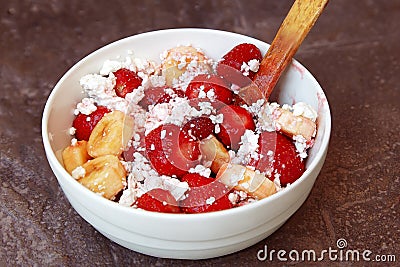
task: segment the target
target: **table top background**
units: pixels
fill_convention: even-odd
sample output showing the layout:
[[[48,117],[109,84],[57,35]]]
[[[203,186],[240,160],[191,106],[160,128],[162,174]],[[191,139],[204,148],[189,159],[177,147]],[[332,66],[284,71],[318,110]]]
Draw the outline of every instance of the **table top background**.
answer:
[[[121,266],[230,266],[236,264],[244,266],[279,266],[291,262],[260,262],[256,253],[266,245],[271,249],[296,250],[313,249],[317,251],[336,247],[336,241],[341,237],[347,241],[349,249],[370,250],[375,254],[395,254],[400,262],[399,240],[400,182],[399,168],[400,128],[399,94],[400,74],[400,0],[360,1],[332,0],[299,50],[295,57],[315,75],[326,92],[331,107],[333,122],[331,141],[326,162],[309,197],[301,208],[275,233],[252,247],[231,255],[207,260],[190,261],[155,258],[130,251],[108,240],[82,219],[69,205],[47,163],[41,141],[41,117],[46,99],[57,81],[74,63],[97,48],[121,38],[143,32],[166,28],[199,27],[227,30],[252,36],[270,43],[293,1],[240,0],[234,1],[180,1],[176,0],[156,1],[1,1],[0,6],[0,217],[0,265],[47,266],[91,266],[98,265]]]

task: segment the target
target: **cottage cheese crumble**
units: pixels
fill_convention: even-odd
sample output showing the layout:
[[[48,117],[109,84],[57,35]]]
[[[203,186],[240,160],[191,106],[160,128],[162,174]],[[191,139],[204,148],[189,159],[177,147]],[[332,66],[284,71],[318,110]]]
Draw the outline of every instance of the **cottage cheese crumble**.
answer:
[[[247,62],[243,62],[242,67],[241,65],[241,70],[243,74],[243,75],[248,76],[250,71],[255,72],[257,72],[259,68],[260,64],[260,62],[258,60],[254,59]]]
[[[244,134],[241,138],[240,146],[237,152],[231,160],[232,163],[237,164],[248,165],[251,159],[257,160],[259,157],[257,150],[259,146],[258,144],[259,134],[257,134],[250,130],[246,130]]]

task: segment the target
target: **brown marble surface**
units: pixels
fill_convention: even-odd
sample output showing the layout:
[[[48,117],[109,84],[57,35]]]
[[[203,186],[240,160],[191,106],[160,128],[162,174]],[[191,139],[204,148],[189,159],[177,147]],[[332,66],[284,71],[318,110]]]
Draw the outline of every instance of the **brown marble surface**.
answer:
[[[332,137],[326,162],[310,196],[302,207],[275,233],[252,247],[231,255],[207,260],[191,261],[160,259],[130,251],[106,239],[80,217],[69,205],[47,163],[41,141],[41,115],[47,97],[58,79],[78,60],[92,51],[115,40],[142,32],[166,28],[189,27],[204,27],[238,32],[270,42],[293,1],[240,0],[234,1],[207,0],[203,1],[102,1],[0,1],[0,238],[0,266],[93,266],[98,265],[121,266],[253,266],[306,264],[319,265],[339,265],[339,261],[311,262],[281,262],[275,256],[273,262],[257,260],[257,252],[265,248],[302,251],[306,249],[320,252],[331,247],[335,250],[338,238],[345,238],[349,249],[371,250],[374,255],[395,255],[397,262],[385,265],[400,265],[400,171],[400,125],[400,0],[361,1],[332,0],[296,55],[297,59],[315,75],[325,90],[331,106],[333,120]],[[342,262],[343,266],[356,263]]]

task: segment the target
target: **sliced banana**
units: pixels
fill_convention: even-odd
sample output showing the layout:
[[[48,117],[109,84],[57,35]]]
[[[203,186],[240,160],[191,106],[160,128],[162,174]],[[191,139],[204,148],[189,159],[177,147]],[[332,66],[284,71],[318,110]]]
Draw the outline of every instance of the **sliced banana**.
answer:
[[[211,164],[210,168],[214,173],[218,173],[219,170],[223,164],[231,162],[230,161],[230,156],[227,150],[224,146],[215,136],[211,135],[210,136],[204,139],[200,142],[200,150],[202,155],[202,159],[203,163],[211,162]]]
[[[133,134],[133,120],[130,116],[126,116],[123,112],[116,110],[112,112],[105,114],[101,120],[97,124],[93,130],[89,138],[88,145],[88,154],[94,158],[105,155],[113,155],[120,156],[122,153],[127,143],[131,138]]]
[[[62,153],[62,157],[65,169],[66,169],[71,175],[73,170],[87,162],[92,157],[88,154],[87,149],[87,141],[82,140],[77,142],[73,145],[71,145],[65,148]]]
[[[291,112],[282,108],[278,108],[276,112],[276,116],[277,118],[275,122],[277,126],[280,130],[282,132],[286,135],[290,137],[294,136],[299,135],[303,136],[307,141],[311,141],[311,139],[315,136],[316,130],[316,123],[310,119],[302,116],[296,116]]]
[[[164,59],[162,62],[162,73],[166,80],[166,84],[170,86],[174,86],[178,83],[181,83],[188,78],[195,75],[202,73],[210,73],[212,69],[210,61],[203,52],[191,46],[177,46],[167,51]]]
[[[124,187],[126,183],[126,171],[124,167],[121,163],[117,156],[111,155],[104,155],[88,161],[82,166],[84,170],[84,174],[82,178],[78,179],[78,183],[79,182],[90,190],[94,192],[99,194],[108,199],[113,199]]]
[[[236,164],[224,164],[219,170],[216,178],[227,186],[235,188],[237,190],[244,191],[249,195],[257,199],[262,199],[267,197],[277,192],[275,184],[270,180],[263,174],[259,172],[254,171],[244,166]]]

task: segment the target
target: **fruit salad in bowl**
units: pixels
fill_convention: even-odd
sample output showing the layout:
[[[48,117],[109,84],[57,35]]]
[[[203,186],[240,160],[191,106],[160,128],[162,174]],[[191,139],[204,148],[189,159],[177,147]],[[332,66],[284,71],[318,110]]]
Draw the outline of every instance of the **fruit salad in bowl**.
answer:
[[[227,254],[255,243],[276,230],[304,201],[310,191],[324,160],[330,133],[330,120],[329,107],[323,91],[308,71],[295,60],[279,82],[276,94],[271,97],[248,98],[247,90],[254,90],[254,80],[268,45],[256,39],[236,34],[212,30],[192,29],[177,29],[142,34],[118,41],[96,51],[75,65],[59,82],[49,98],[43,117],[43,138],[49,162],[70,202],[81,215],[102,233],[119,244],[150,255],[177,258],[203,258]]]

